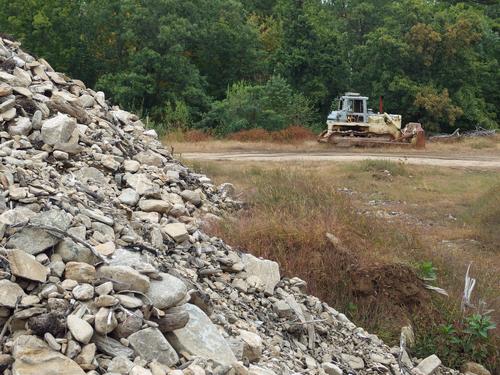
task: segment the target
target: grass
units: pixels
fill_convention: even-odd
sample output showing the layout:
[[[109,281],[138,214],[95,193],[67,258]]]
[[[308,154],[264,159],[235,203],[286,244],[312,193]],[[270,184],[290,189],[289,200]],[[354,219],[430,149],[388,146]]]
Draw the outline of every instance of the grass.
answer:
[[[363,148],[338,149],[331,145],[316,142],[310,133],[298,132],[294,135],[293,131],[283,134],[276,134],[276,140],[268,134],[260,135],[258,131],[254,131],[250,134],[244,133],[235,136],[231,139],[216,139],[207,135],[191,138],[188,133],[186,137],[183,132],[175,132],[167,134],[163,138],[164,143],[173,147],[179,153],[194,152],[233,152],[237,151],[260,152],[333,152],[338,151],[347,152],[368,152]],[[428,142],[424,151],[395,147],[370,148],[368,153],[390,153],[446,155],[495,156],[500,156],[500,134],[493,137],[477,138],[466,138],[454,143],[434,143]]]
[[[392,344],[396,344],[400,327],[409,320],[414,322],[419,342],[420,354],[435,348],[428,345],[440,331],[442,325],[460,320],[459,308],[466,266],[472,262],[472,276],[477,278],[475,302],[481,297],[495,311],[492,315],[494,322],[500,318],[500,262],[498,243],[498,227],[500,220],[500,176],[495,172],[474,171],[411,166],[387,161],[366,161],[357,163],[336,164],[318,163],[263,164],[238,162],[196,162],[193,167],[206,173],[219,182],[234,182],[250,206],[239,214],[239,220],[226,220],[210,230],[231,244],[261,256],[278,261],[287,276],[298,276],[306,280],[311,292],[349,315],[354,321]],[[424,292],[417,276],[422,270],[423,263],[436,274],[435,284],[448,290],[449,298]],[[467,359],[466,353],[455,356],[441,351],[442,359],[451,365],[458,365],[454,358]],[[493,369],[498,356],[490,345],[486,365]],[[325,237],[327,232],[335,235],[341,243],[334,244]]]

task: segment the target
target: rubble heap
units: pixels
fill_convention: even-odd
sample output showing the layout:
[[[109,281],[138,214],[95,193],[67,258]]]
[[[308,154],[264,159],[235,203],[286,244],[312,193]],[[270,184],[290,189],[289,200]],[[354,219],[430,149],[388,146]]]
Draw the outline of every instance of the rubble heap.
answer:
[[[103,374],[160,375],[244,374],[255,375],[290,374],[399,374],[413,368],[415,374],[454,373],[440,366],[439,358],[432,356],[416,365],[401,348],[388,348],[380,339],[356,326],[342,314],[316,298],[305,293],[305,282],[297,278],[281,278],[277,263],[235,251],[219,239],[208,236],[199,227],[204,220],[215,220],[224,212],[238,207],[230,183],[216,188],[206,176],[194,173],[173,158],[158,140],[154,130],[148,130],[137,116],[107,104],[104,93],[85,88],[84,83],[54,71],[45,60],[34,58],[20,49],[19,43],[0,38],[0,181],[2,190],[0,204],[0,371],[5,375],[92,375]]]

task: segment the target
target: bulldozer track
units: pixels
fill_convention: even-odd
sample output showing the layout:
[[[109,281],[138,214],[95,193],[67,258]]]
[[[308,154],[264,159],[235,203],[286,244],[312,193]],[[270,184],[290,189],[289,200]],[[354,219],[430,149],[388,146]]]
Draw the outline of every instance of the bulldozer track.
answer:
[[[274,153],[270,152],[220,152],[218,153],[181,153],[180,157],[187,160],[239,161],[272,162],[307,162],[320,161],[343,162],[352,162],[366,160],[386,160],[416,165],[441,166],[446,167],[469,168],[500,169],[500,156],[465,156],[455,157],[447,155],[434,154],[406,153],[397,154],[393,153],[357,153],[335,152],[278,152]]]

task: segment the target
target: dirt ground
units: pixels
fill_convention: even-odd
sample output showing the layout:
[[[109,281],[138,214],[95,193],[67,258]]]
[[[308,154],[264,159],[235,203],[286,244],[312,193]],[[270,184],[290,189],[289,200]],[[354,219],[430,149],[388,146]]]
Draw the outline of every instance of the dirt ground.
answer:
[[[185,142],[167,143],[175,155],[186,160],[198,160],[256,162],[318,162],[322,161],[339,162],[352,162],[378,159],[416,165],[467,168],[500,169],[500,135],[492,137],[467,138],[455,143],[428,142],[424,150],[395,147],[369,148],[341,148],[327,144],[320,144],[314,141],[305,141],[296,143],[240,142],[228,140],[215,140],[191,143]]]
[[[462,157],[500,157],[500,134],[493,137],[482,137],[462,139],[461,141],[451,143],[427,142],[425,150],[417,150],[398,147],[362,148],[341,148],[328,144],[319,143],[313,140],[289,143],[253,142],[241,142],[229,140],[214,140],[198,142],[175,142],[167,136],[162,140],[177,154],[194,153],[239,153],[243,154],[250,153],[295,153],[306,154],[310,153],[319,154],[381,154],[411,156],[453,157],[458,155]]]
[[[295,162],[306,161],[310,162],[319,161],[344,162],[353,162],[365,160],[385,160],[407,164],[466,168],[489,168],[500,169],[500,156],[490,156],[476,155],[464,156],[433,152],[417,154],[418,153],[394,153],[390,154],[384,153],[349,153],[334,151],[329,152],[253,152],[249,153],[233,152],[216,152],[192,153],[188,152],[179,154],[182,159],[195,160],[233,161],[278,162]]]

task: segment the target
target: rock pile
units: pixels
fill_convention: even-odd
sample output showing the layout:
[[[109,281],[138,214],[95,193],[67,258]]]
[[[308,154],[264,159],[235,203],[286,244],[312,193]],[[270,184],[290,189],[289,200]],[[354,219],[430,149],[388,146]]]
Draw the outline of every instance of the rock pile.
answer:
[[[75,375],[86,374],[173,375],[232,374],[236,375],[386,373],[399,374],[414,367],[415,363],[398,348],[389,348],[379,339],[351,323],[345,316],[316,298],[305,293],[305,282],[297,278],[281,278],[277,263],[234,251],[219,239],[208,236],[199,227],[204,220],[215,220],[224,212],[240,205],[231,198],[231,185],[216,188],[206,176],[194,173],[173,158],[158,140],[155,131],[146,130],[139,117],[107,104],[104,93],[89,89],[81,82],[54,71],[44,59],[37,59],[22,51],[18,43],[0,38],[0,185],[0,349],[0,370],[5,375]],[[415,374],[452,373],[434,356],[423,361],[413,370]]]

